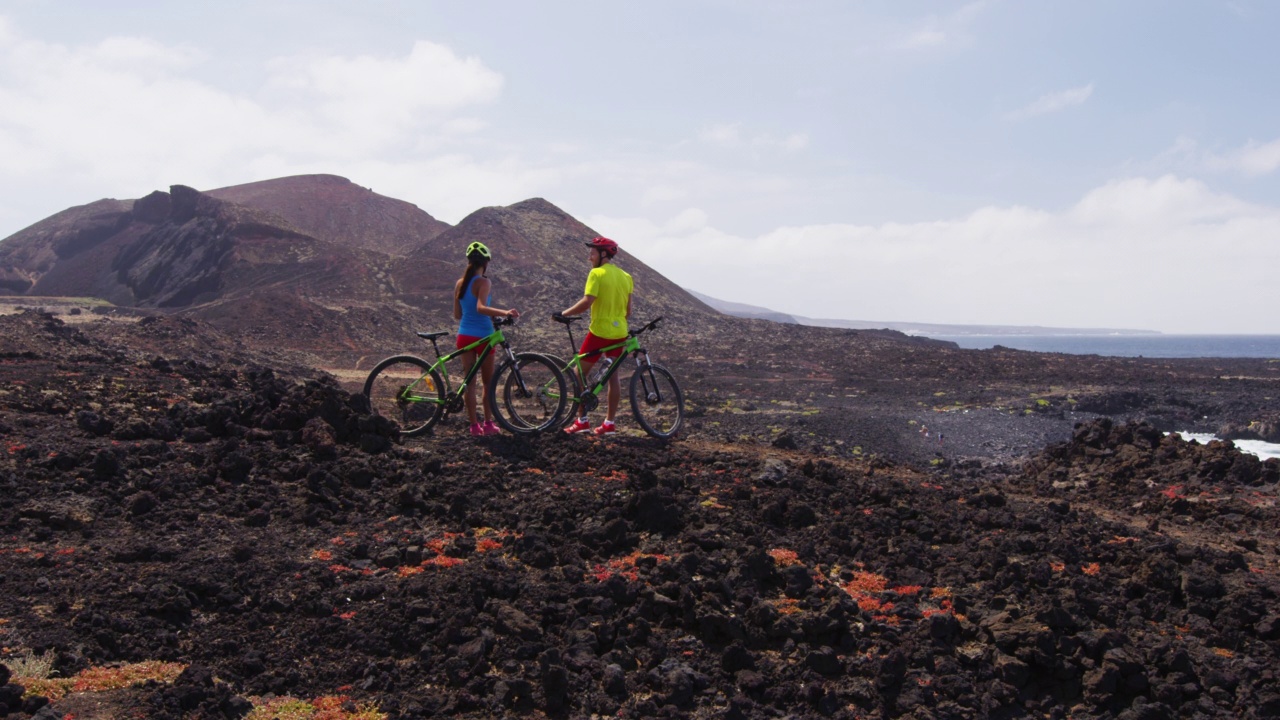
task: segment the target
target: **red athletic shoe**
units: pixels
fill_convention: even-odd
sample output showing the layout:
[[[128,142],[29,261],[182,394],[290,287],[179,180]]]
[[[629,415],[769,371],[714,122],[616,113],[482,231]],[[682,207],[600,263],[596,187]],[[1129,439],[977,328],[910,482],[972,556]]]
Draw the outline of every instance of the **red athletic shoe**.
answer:
[[[574,434],[586,432],[591,430],[590,422],[585,422],[581,419],[575,419],[574,423],[564,429],[567,434]]]
[[[605,421],[592,432],[597,436],[611,435],[617,432],[616,425],[612,422]]]

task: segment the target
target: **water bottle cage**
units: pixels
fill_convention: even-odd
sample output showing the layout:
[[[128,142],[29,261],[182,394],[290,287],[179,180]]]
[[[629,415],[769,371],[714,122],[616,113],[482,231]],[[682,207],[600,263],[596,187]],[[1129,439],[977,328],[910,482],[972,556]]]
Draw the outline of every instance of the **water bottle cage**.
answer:
[[[592,369],[587,381],[587,387],[592,388],[599,384],[613,363],[613,358],[603,357]]]

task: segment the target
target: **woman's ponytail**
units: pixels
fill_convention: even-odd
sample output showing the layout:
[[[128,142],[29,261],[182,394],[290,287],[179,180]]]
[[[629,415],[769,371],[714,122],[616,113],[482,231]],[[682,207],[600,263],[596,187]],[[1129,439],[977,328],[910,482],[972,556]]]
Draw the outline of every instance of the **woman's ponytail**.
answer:
[[[467,255],[468,265],[462,277],[462,281],[459,285],[455,299],[460,300],[463,298],[471,282],[478,272],[482,275],[490,259],[475,251]]]

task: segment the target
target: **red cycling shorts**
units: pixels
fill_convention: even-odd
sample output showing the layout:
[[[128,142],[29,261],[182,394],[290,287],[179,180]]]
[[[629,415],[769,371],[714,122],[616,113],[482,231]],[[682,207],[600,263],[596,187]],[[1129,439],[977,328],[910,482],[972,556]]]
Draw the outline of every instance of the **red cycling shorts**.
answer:
[[[612,339],[602,338],[588,332],[582,343],[579,354],[584,354],[592,352],[608,346],[623,342],[624,338],[616,338]],[[616,358],[621,355],[623,348],[619,347],[612,350],[607,351],[601,354],[609,357]],[[585,362],[594,363],[600,359],[600,355],[594,355],[584,359]]]
[[[456,346],[457,349],[462,349],[484,338],[477,336],[463,335],[457,335]],[[487,348],[482,346],[472,350],[472,352],[482,352]]]

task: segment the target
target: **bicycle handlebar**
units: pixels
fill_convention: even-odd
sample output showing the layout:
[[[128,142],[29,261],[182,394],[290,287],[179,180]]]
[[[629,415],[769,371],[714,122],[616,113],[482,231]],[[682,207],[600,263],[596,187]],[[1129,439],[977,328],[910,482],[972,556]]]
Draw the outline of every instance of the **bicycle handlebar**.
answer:
[[[645,332],[657,329],[663,320],[663,315],[655,318],[638,329],[630,331],[628,335],[635,336]],[[582,316],[566,316],[559,312],[551,314],[553,321],[567,326],[577,321],[582,319]]]
[[[634,331],[627,333],[633,336],[658,329],[658,324],[662,322],[663,316],[659,315]],[[582,315],[565,315],[561,313],[552,313],[552,319],[558,323],[564,325],[575,323],[582,319]]]
[[[659,316],[640,328],[632,331],[629,334],[633,336],[637,336],[645,332],[657,329],[659,327],[659,323],[663,320],[663,316]]]

